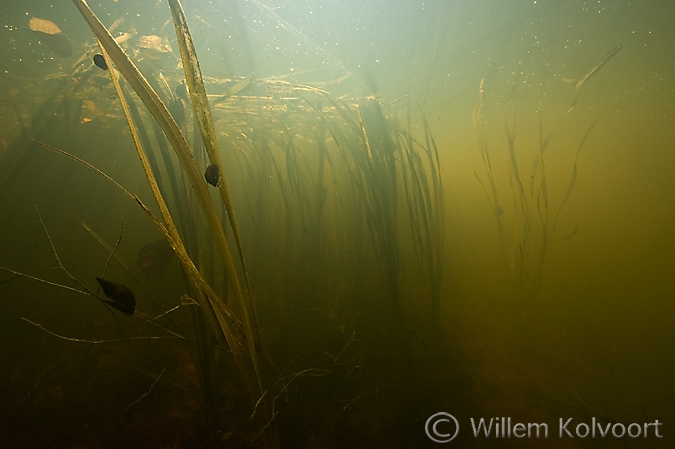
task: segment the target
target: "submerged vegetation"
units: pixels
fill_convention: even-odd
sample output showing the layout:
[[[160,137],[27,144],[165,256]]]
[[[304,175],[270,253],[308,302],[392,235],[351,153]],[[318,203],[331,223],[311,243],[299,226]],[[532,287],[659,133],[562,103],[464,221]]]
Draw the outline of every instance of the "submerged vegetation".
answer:
[[[444,202],[437,147],[423,112],[408,95],[388,104],[375,97],[357,98],[339,97],[324,89],[282,79],[256,79],[252,76],[224,81],[203,76],[180,1],[169,0],[184,76],[165,75],[146,60],[133,60],[83,0],[74,0],[97,40],[76,63],[72,72],[62,77],[28,125],[16,109],[22,133],[5,155],[9,170],[0,182],[3,191],[11,191],[30,156],[15,149],[30,147],[32,158],[49,150],[108,180],[145,212],[164,238],[141,246],[137,262],[146,279],[140,279],[117,250],[131,230],[124,225],[114,246],[98,235],[97,226],[78,217],[77,221],[108,253],[104,271],[72,274],[39,211],[38,218],[60,269],[70,279],[64,282],[6,267],[5,272],[98,300],[108,308],[121,335],[111,341],[168,338],[188,347],[199,376],[202,408],[208,417],[208,445],[227,439],[273,448],[291,440],[300,445],[309,436],[337,432],[346,413],[364,413],[359,400],[376,397],[383,387],[409,382],[406,376],[421,376],[412,369],[400,370],[437,343],[441,310]],[[76,137],[91,95],[109,102],[116,115],[107,118],[112,129],[122,111],[152,196],[150,202],[122,185],[89,162]],[[180,263],[182,280],[174,282],[171,303],[158,303],[148,280],[161,278],[174,253]],[[63,116],[65,143],[48,142],[55,113]],[[57,333],[26,317],[26,321],[58,338],[83,344],[104,342]],[[119,320],[138,319],[143,325],[139,335],[125,336]],[[412,331],[416,324],[405,314],[413,308],[431,325]],[[160,313],[153,317],[148,314],[147,300],[153,301]],[[190,320],[174,318],[180,309],[189,309]],[[156,377],[148,393],[159,382],[168,365]],[[123,279],[106,274],[112,265]],[[388,400],[407,401],[397,391]],[[207,96],[207,89],[224,90],[222,94]],[[414,299],[401,292],[415,290]],[[414,354],[410,347],[425,348]],[[299,411],[307,416],[298,422]]]
[[[28,434],[42,421],[49,431],[32,432],[36,447],[72,447],[106,439],[110,448],[133,444],[148,447],[419,447],[425,440],[422,425],[430,415],[448,407],[498,416],[508,412],[593,415],[607,414],[586,375],[576,346],[562,346],[563,337],[585,339],[572,287],[550,283],[557,254],[575,250],[560,243],[575,238],[581,219],[575,214],[578,165],[595,136],[600,109],[584,105],[598,73],[607,74],[624,47],[590,51],[582,64],[571,58],[548,64],[561,46],[558,36],[529,42],[508,31],[510,45],[477,45],[477,53],[453,42],[465,29],[449,32],[452,12],[442,1],[426,35],[416,23],[404,36],[422,36],[390,49],[389,23],[369,31],[368,38],[382,39],[391,60],[365,49],[345,65],[261,1],[244,2],[285,31],[251,37],[235,2],[214,21],[183,10],[179,0],[168,0],[167,22],[133,28],[143,19],[103,12],[104,4],[90,9],[84,0],[75,0],[77,20],[53,21],[25,19],[37,64],[52,72],[46,77],[18,69],[6,77],[17,82],[2,99],[0,119],[15,126],[0,148],[0,211],[0,285],[13,338],[27,340],[13,346],[22,369],[5,364],[0,379],[12,379],[12,393],[0,388],[9,410],[0,415],[0,435],[6,421]],[[453,194],[463,189],[457,209],[446,223],[444,186]],[[56,424],[40,418],[68,402],[71,412]],[[490,64],[454,71],[483,51]],[[443,128],[441,156],[429,122]],[[480,278],[480,267],[496,263],[502,266]],[[226,44],[207,39],[220,33],[233,39]],[[262,59],[289,57],[260,69]],[[576,70],[575,79],[552,74]],[[298,41],[284,48],[288,34]],[[457,101],[457,115],[445,105]],[[450,239],[453,257],[443,251]],[[409,58],[418,45],[422,56]],[[252,52],[263,41],[265,51]]]
[[[498,187],[490,156],[491,150],[484,136],[482,110],[484,105],[485,81],[480,81],[478,98],[473,114],[473,125],[477,138],[478,146],[487,177],[486,184],[476,175],[484,190],[496,220],[500,244],[507,268],[510,283],[517,293],[528,316],[532,313],[541,285],[545,261],[552,243],[571,238],[576,234],[578,227],[562,238],[556,234],[559,216],[571,197],[577,178],[577,162],[582,148],[597,122],[598,117],[588,126],[575,151],[571,170],[564,195],[557,206],[551,200],[549,191],[551,187],[547,181],[544,155],[562,124],[576,106],[585,83],[594,75],[623,48],[619,45],[610,51],[576,83],[573,98],[569,107],[548,131],[544,129],[542,114],[539,110],[539,144],[529,165],[530,169],[523,177],[520,157],[527,152],[516,146],[517,107],[523,95],[513,91],[504,114],[504,122],[508,155],[508,188],[503,197]]]

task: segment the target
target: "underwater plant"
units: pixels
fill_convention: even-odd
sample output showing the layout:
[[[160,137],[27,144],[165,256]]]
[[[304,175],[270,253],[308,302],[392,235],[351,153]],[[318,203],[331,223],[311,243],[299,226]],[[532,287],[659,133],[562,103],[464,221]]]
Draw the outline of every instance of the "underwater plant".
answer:
[[[621,44],[609,52],[581,78],[576,82],[571,104],[548,132],[544,131],[541,110],[539,118],[539,144],[531,163],[531,170],[526,178],[519,170],[519,150],[516,145],[517,107],[524,94],[517,95],[514,91],[508,104],[504,118],[508,155],[508,174],[510,190],[505,200],[500,196],[490,155],[489,146],[483,130],[483,113],[485,88],[485,80],[480,80],[478,98],[473,113],[473,125],[487,179],[485,185],[477,173],[476,176],[486,195],[496,221],[499,240],[507,269],[510,283],[523,301],[527,316],[531,316],[541,286],[546,258],[552,243],[571,238],[576,234],[579,225],[567,236],[555,239],[560,214],[567,204],[573,192],[577,178],[579,153],[598,121],[598,116],[591,122],[580,140],[574,156],[564,195],[556,208],[551,202],[545,167],[545,154],[560,127],[576,106],[583,88],[588,80],[593,76],[623,48]]]
[[[406,329],[401,289],[404,270],[420,272],[430,300],[424,305],[437,336],[441,310],[444,204],[438,149],[422,110],[418,107],[422,125],[419,135],[413,134],[414,101],[407,95],[387,105],[375,97],[348,100],[320,88],[283,79],[233,78],[219,98],[207,97],[206,86],[211,80],[203,76],[180,1],[169,0],[183,72],[174,94],[163,74],[128,53],[83,0],[73,0],[98,42],[63,80],[44,107],[44,117],[63,107],[67,142],[74,149],[84,100],[73,93],[95,78],[108,77],[127,126],[155,204],[151,204],[78,155],[43,142],[51,123],[38,113],[17,144],[45,149],[76,162],[111,183],[145,212],[163,238],[142,245],[136,262],[147,279],[159,279],[174,256],[180,262],[183,287],[175,293],[180,303],[151,318],[144,312],[143,299],[153,298],[117,251],[124,234],[124,224],[116,245],[108,245],[91,224],[77,216],[77,221],[109,254],[104,272],[92,277],[103,292],[90,290],[88,281],[71,273],[63,262],[39,211],[37,215],[61,271],[79,287],[72,287],[3,267],[9,273],[97,299],[107,307],[122,332],[116,313],[120,312],[188,346],[197,367],[204,404],[215,435],[231,438],[232,421],[246,429],[239,438],[271,448],[281,446],[280,439],[293,424],[293,410],[315,393],[322,421],[309,420],[314,429],[333,421],[361,399],[377,395],[379,381],[363,382],[356,374],[364,367],[387,374],[391,363],[401,368],[411,356],[409,346],[423,340]],[[179,308],[189,308],[193,327],[186,333],[170,314]],[[137,286],[106,275],[112,260],[121,266]],[[264,276],[280,282],[271,292],[255,285],[255,280]],[[25,319],[42,330],[69,341],[88,342],[49,331],[39,323]],[[245,201],[235,202],[229,186],[248,193]],[[245,392],[234,399],[226,395],[241,386]],[[243,402],[238,411],[229,413],[229,403]],[[12,187],[14,174],[3,179],[3,187]],[[315,313],[319,317],[308,319],[297,316]]]

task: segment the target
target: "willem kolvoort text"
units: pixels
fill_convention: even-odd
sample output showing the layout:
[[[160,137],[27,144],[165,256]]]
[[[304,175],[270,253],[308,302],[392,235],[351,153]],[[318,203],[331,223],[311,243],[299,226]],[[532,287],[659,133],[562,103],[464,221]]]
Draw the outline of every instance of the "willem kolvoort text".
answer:
[[[657,420],[649,423],[632,423],[627,425],[620,423],[608,423],[602,424],[593,417],[590,423],[574,423],[572,418],[565,419],[559,418],[558,434],[559,438],[584,438],[588,437],[595,438],[604,438],[608,437],[621,438],[625,436],[633,438],[653,436],[658,438],[662,438],[659,427],[663,424]],[[471,417],[471,423],[475,439],[483,436],[489,438],[549,438],[549,426],[545,423],[512,423],[511,417],[496,417],[486,421],[483,417],[476,421]]]

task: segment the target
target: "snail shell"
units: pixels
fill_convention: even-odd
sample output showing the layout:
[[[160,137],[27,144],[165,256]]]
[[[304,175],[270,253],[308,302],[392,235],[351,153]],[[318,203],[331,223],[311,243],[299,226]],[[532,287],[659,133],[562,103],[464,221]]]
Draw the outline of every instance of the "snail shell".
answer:
[[[112,307],[128,315],[133,315],[135,311],[136,300],[132,291],[124,285],[111,282],[97,277],[96,279],[106,296],[110,301],[105,302]]]
[[[214,187],[218,185],[219,177],[219,170],[218,165],[214,164],[208,166],[204,174],[206,180],[210,185],[214,186]]]
[[[107,70],[108,68],[107,64],[104,57],[100,54],[96,54],[93,58],[93,61],[96,66],[103,70]]]

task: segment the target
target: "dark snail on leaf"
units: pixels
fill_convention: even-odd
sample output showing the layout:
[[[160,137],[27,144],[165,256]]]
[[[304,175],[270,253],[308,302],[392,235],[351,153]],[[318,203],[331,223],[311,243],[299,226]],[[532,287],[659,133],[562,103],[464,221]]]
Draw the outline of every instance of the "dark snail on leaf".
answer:
[[[107,70],[108,68],[107,64],[104,57],[100,54],[96,54],[93,58],[93,61],[96,66],[103,70]]]
[[[124,285],[111,282],[97,277],[96,279],[103,291],[105,295],[109,300],[105,301],[105,303],[127,315],[133,315],[135,311],[136,300],[132,291]]]
[[[218,165],[214,164],[208,166],[206,170],[204,175],[207,182],[214,187],[218,185],[219,175],[219,170]]]

